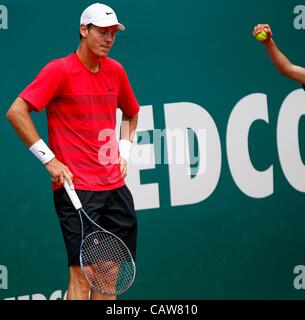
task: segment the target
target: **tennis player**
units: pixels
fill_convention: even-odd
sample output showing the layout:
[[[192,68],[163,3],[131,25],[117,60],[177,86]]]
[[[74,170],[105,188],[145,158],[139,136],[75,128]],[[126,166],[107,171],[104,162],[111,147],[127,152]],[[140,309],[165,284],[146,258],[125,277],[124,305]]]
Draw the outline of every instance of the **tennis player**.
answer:
[[[105,296],[91,290],[81,271],[79,258],[80,250],[81,234],[79,217],[63,187],[64,179],[74,186],[82,203],[90,217],[104,228],[119,236],[128,246],[134,258],[136,254],[137,220],[132,195],[124,182],[129,155],[137,124],[139,107],[126,73],[121,64],[107,56],[115,41],[116,33],[126,28],[118,21],[115,10],[103,4],[95,3],[86,8],[80,16],[80,42],[77,50],[64,58],[53,60],[44,67],[33,81],[21,92],[8,111],[7,116],[17,133],[30,150],[43,164],[51,176],[55,207],[59,220],[66,248],[70,275],[67,299],[72,300],[92,299],[97,300],[115,299],[115,296]],[[42,139],[36,129],[31,117],[31,111],[39,112],[45,108],[48,122],[48,146]],[[121,108],[123,114],[119,144],[115,137],[116,113],[117,107]]]
[[[257,24],[253,30],[253,35],[255,36],[263,30],[267,33],[268,37],[263,43],[273,63],[280,73],[287,77],[288,77],[302,84],[304,89],[305,79],[305,68],[293,64],[280,50],[277,46],[273,38],[273,34],[269,24]]]

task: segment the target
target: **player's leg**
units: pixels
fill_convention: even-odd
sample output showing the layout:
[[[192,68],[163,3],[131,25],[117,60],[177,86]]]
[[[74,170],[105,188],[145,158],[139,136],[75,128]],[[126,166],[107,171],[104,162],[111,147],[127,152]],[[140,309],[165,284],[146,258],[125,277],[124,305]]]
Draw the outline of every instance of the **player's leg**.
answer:
[[[100,219],[96,222],[104,228],[109,231],[120,237],[127,246],[135,260],[136,252],[137,224],[137,220],[135,212],[133,198],[127,186],[122,187],[117,189],[96,193],[96,203],[103,203],[104,205],[100,207]],[[112,300],[116,299],[116,296],[107,296],[101,295],[92,289],[91,300]],[[110,280],[116,278],[118,272],[115,268],[111,268],[116,275],[111,274],[109,278]]]
[[[98,204],[95,209],[99,209],[99,220],[95,220],[100,226],[111,232],[112,232],[124,241],[135,260],[136,254],[137,226],[137,220],[134,207],[133,198],[127,186],[123,186],[123,187],[113,190],[98,192],[97,191],[94,203]],[[114,296],[104,296],[99,294],[98,292],[92,291],[91,300],[113,300],[117,298]],[[115,285],[116,279],[119,271],[116,267],[108,268],[112,271],[109,277],[109,286]]]
[[[89,216],[92,220],[98,224],[100,224],[100,215],[105,209],[107,198],[107,192],[103,191],[99,191],[95,192],[96,191],[88,193],[81,199],[83,205],[86,209],[86,211]],[[113,295],[104,295],[100,293],[95,290],[91,289],[90,298],[92,300],[115,300],[117,296]],[[113,276],[110,276],[109,279],[113,279]],[[111,270],[114,268],[108,268]],[[100,226],[104,227],[103,225]],[[110,282],[109,287],[111,284]]]
[[[90,286],[88,282],[85,278],[81,270],[80,266],[75,265],[77,266],[70,266],[70,274],[69,285],[67,295],[67,300],[89,300]]]
[[[80,256],[81,234],[81,227],[79,215],[76,211],[71,202],[64,188],[54,191],[54,202],[64,240],[67,253],[68,263],[70,274],[69,284],[67,296],[67,300],[88,300],[90,295],[90,287],[81,270],[79,256]],[[87,199],[91,197],[90,192],[82,191],[77,191],[79,197],[85,204]]]
[[[92,289],[91,292],[91,300],[116,300],[116,296],[112,295],[106,296],[108,295],[103,295]]]

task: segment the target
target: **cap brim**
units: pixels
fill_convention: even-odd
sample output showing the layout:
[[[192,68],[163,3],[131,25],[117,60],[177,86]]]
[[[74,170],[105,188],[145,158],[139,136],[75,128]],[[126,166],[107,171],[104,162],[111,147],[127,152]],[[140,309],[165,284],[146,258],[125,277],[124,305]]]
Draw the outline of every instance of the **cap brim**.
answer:
[[[126,29],[124,25],[122,24],[118,24],[118,29],[122,31],[124,31]]]
[[[106,23],[105,25],[105,21],[104,21],[100,23],[98,21],[91,24],[94,24],[95,26],[102,27],[106,27],[117,26],[118,30],[124,31],[126,29],[124,25],[120,23],[111,24],[113,23],[108,24]]]

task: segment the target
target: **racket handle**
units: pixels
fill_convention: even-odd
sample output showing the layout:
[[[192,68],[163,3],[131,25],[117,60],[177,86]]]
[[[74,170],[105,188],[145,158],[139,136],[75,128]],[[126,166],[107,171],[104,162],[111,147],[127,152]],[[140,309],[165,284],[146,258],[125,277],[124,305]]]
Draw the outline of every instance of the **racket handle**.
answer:
[[[82,208],[82,205],[76,192],[73,185],[71,187],[69,184],[67,180],[65,178],[64,180],[64,186],[72,203],[76,210]]]

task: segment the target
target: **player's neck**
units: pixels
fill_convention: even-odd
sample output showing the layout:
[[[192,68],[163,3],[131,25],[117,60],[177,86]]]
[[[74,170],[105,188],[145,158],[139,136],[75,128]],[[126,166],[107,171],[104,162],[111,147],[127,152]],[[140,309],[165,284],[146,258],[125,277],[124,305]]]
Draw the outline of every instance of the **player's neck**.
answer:
[[[99,71],[100,66],[99,61],[99,57],[96,56],[89,52],[85,47],[80,45],[76,52],[77,55],[86,68],[91,72],[95,73]]]

